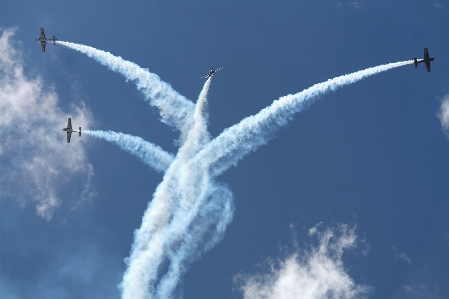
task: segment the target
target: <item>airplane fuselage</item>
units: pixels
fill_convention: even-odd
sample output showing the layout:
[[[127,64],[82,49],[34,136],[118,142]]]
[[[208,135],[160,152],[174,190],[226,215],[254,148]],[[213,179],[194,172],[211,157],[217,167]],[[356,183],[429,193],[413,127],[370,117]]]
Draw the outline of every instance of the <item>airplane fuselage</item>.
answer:
[[[65,128],[63,128],[63,132],[64,131],[68,133],[81,132],[80,130],[76,130]]]
[[[41,42],[52,42],[54,45],[56,42],[56,38],[55,40],[46,38],[36,37],[36,41]]]
[[[416,63],[422,63],[420,62],[429,63],[430,61],[434,61],[435,58],[431,57],[433,58],[423,59],[418,59],[417,58]]]
[[[203,78],[207,79],[211,77],[217,72],[222,69],[222,67],[218,69],[216,69],[212,68],[208,73],[208,74],[202,77]]]

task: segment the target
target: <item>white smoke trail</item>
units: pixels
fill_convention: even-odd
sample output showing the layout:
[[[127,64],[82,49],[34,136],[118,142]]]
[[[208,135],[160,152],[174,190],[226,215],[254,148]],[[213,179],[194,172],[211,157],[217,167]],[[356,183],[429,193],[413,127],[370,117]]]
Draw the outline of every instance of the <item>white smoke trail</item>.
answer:
[[[412,63],[412,60],[379,66],[339,77],[315,85],[299,93],[282,97],[256,115],[247,118],[225,131],[211,142],[207,128],[207,114],[205,110],[207,102],[207,94],[211,79],[207,80],[196,104],[194,110],[179,114],[170,110],[177,109],[176,105],[165,106],[161,111],[164,120],[172,118],[184,131],[185,141],[172,163],[168,161],[160,169],[166,170],[163,180],[154,193],[153,198],[144,214],[141,227],[134,232],[134,242],[127,262],[128,266],[121,284],[123,299],[164,298],[173,298],[183,275],[190,264],[204,252],[213,247],[223,236],[226,227],[232,219],[233,209],[232,194],[228,188],[215,182],[214,177],[222,173],[249,152],[268,142],[271,135],[290,120],[294,114],[300,111],[315,98],[329,91],[386,70]],[[115,142],[124,149],[133,153],[143,160],[148,158],[144,150],[154,151],[154,149],[136,148],[123,142],[121,136],[100,137]],[[91,49],[110,55],[109,59],[116,59],[110,54],[88,47],[84,52],[121,73],[134,71],[117,66],[117,61],[102,62],[103,56],[98,54],[89,54]],[[161,265],[168,260],[168,271],[161,273]],[[129,79],[138,81],[138,87],[144,89],[137,75]],[[86,47],[74,44],[70,47]],[[92,136],[94,131],[88,131]],[[164,274],[159,280],[159,274]],[[178,101],[177,105],[184,105]]]
[[[117,144],[122,149],[130,153],[152,168],[159,172],[165,172],[174,159],[174,156],[153,143],[148,142],[139,137],[111,131],[91,130],[84,130],[83,133],[110,142]]]
[[[210,85],[212,77],[209,77],[205,83],[195,106],[195,109],[193,115],[193,125],[191,129],[188,133],[185,143],[180,150],[180,158],[186,160],[191,157],[205,144],[210,141],[210,135],[207,130],[207,124],[208,114],[206,110],[207,108],[207,95]]]
[[[234,209],[232,193],[227,186],[216,184],[209,175],[208,171],[199,164],[194,166],[185,160],[178,174],[179,178],[180,202],[175,208],[172,220],[163,234],[170,237],[170,242],[166,242],[165,246],[170,264],[167,272],[161,279],[156,290],[156,298],[173,298],[179,284],[182,275],[186,272],[189,265],[203,253],[211,248],[222,239],[227,225],[232,219]],[[209,135],[207,131],[206,96],[209,88],[211,77],[205,84],[195,108],[194,117],[194,125],[189,133],[183,149],[184,153],[179,155],[181,160],[192,157],[201,147],[209,141]]]
[[[324,82],[316,84],[296,94],[282,97],[275,101],[269,106],[263,109],[255,115],[247,117],[237,124],[225,130],[204,147],[192,162],[192,164],[198,163],[202,163],[210,166],[211,176],[218,176],[230,167],[234,165],[248,153],[267,143],[275,131],[281,127],[286,125],[295,113],[299,112],[319,96],[343,86],[354,83],[369,76],[395,68],[413,63],[413,59],[408,61],[398,62],[378,66],[334,78]]]
[[[148,69],[144,69],[134,63],[115,56],[108,52],[102,51],[89,46],[68,42],[60,41],[56,43],[62,45],[85,54],[100,63],[106,66],[113,71],[120,73],[128,80],[135,82],[138,89],[142,91],[149,103],[159,109],[162,121],[179,129],[184,136],[191,124],[192,115],[194,108],[193,103],[177,92],[167,83],[162,81],[156,74],[151,73]]]
[[[211,182],[209,187],[214,190],[212,194],[207,193],[198,197],[198,205],[189,211],[190,213],[188,221],[184,221],[183,217],[177,218],[177,224],[173,224],[173,227],[182,226],[184,222],[189,223],[188,229],[184,229],[184,233],[178,237],[178,242],[168,248],[168,253],[170,260],[170,266],[167,272],[161,279],[156,291],[156,298],[174,298],[179,284],[182,280],[182,276],[187,270],[191,263],[200,257],[205,252],[209,250],[222,240],[227,226],[232,220],[234,210],[233,197],[231,192],[227,186],[222,186],[215,183]],[[178,214],[181,216],[181,210]]]
[[[163,181],[156,191],[154,198],[145,213],[141,228],[135,232],[135,239],[128,265],[122,284],[123,298],[173,298],[182,276],[191,262],[219,241],[223,235],[227,224],[231,221],[233,212],[232,195],[227,187],[216,184],[212,179],[234,164],[247,153],[266,143],[273,132],[287,123],[294,113],[299,112],[311,100],[328,91],[357,81],[374,74],[413,62],[407,61],[372,68],[351,74],[335,78],[313,86],[295,95],[290,95],[279,99],[256,115],[245,119],[238,124],[226,130],[218,137],[208,143],[205,117],[201,112],[202,103],[206,104],[206,98],[201,96],[206,93],[207,81],[198,101],[193,114],[194,122],[184,144],[164,177]],[[168,257],[170,262],[168,270],[158,283],[159,268]],[[157,220],[149,215],[165,215]],[[214,232],[211,239],[210,231]],[[211,166],[212,173],[208,173]]]
[[[209,141],[209,133],[207,132],[205,112],[206,98],[211,79],[208,79],[205,84],[197,102],[193,118],[194,122],[184,144],[180,149],[174,161],[170,166],[164,177],[163,181],[158,187],[150,204],[144,215],[141,227],[135,233],[135,239],[128,262],[128,268],[124,275],[123,281],[121,285],[123,298],[150,298],[154,291],[160,264],[169,257],[171,261],[168,277],[172,276],[170,269],[179,268],[182,262],[189,258],[188,254],[184,258],[170,254],[170,250],[183,242],[182,237],[192,229],[191,224],[197,215],[202,202],[210,197],[211,184],[207,172],[189,169],[185,167],[188,158],[198,151],[202,144]],[[177,281],[173,282],[167,278],[161,281],[165,285],[178,285]],[[232,198],[229,203],[223,205],[229,210],[233,210],[229,207],[232,203]],[[198,244],[200,240],[195,240],[194,244]]]

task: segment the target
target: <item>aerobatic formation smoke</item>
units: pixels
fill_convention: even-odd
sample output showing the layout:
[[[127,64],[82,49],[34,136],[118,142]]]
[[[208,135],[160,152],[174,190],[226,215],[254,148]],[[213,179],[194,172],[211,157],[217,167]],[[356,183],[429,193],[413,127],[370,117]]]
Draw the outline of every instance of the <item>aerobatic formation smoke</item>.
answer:
[[[169,298],[173,297],[183,274],[190,262],[219,241],[223,234],[227,223],[231,222],[233,209],[231,192],[224,186],[219,187],[218,196],[209,190],[216,184],[212,181],[215,176],[220,174],[233,165],[247,153],[266,143],[274,131],[285,125],[294,113],[301,111],[307,102],[329,91],[386,70],[412,63],[412,60],[379,66],[332,79],[313,86],[297,94],[282,97],[256,115],[245,119],[238,124],[226,130],[215,139],[202,145],[199,141],[209,135],[205,129],[206,122],[201,108],[202,96],[198,100],[194,114],[194,121],[185,143],[180,149],[174,163],[177,173],[166,174],[163,181],[176,181],[176,190],[166,190],[160,194],[155,194],[152,204],[160,197],[166,197],[168,193],[176,203],[172,207],[173,211],[171,220],[165,222],[165,227],[154,234],[149,234],[143,222],[141,229],[137,232],[127,272],[122,283],[123,298]],[[170,261],[169,269],[156,286],[158,274],[158,268],[167,257]],[[207,249],[204,236],[212,226],[219,235],[216,241],[210,240]],[[206,206],[217,209],[204,216]],[[144,216],[154,212],[151,204]],[[195,154],[199,149],[200,151],[187,161],[185,156]],[[196,142],[200,146],[193,146]],[[222,225],[213,226],[221,222]],[[142,257],[146,257],[144,264]]]
[[[150,297],[163,298],[173,297],[182,275],[186,270],[189,264],[203,252],[211,248],[223,237],[226,226],[232,220],[233,208],[232,194],[226,186],[215,183],[209,176],[207,171],[188,164],[188,159],[199,150],[202,144],[208,141],[209,135],[207,131],[205,109],[207,92],[210,84],[210,79],[207,80],[196,104],[194,115],[194,123],[184,144],[180,149],[174,161],[165,175],[163,181],[156,191],[152,201],[144,215],[141,228],[135,232],[135,239],[122,285],[123,293],[123,298],[146,298]],[[160,266],[167,258],[170,262],[169,268],[156,286]]]
[[[132,63],[116,57],[109,53],[85,46],[63,42],[57,42],[86,54],[137,83],[152,104],[160,108],[163,120],[180,128],[183,142],[175,158],[161,149],[136,137],[113,132],[87,131],[87,133],[114,143],[123,149],[133,154],[152,167],[160,171],[166,170],[162,181],[157,188],[143,216],[141,227],[134,234],[134,242],[127,263],[128,267],[121,282],[122,298],[129,299],[158,298],[172,298],[177,296],[183,275],[191,263],[221,240],[227,226],[232,219],[234,207],[232,193],[226,185],[215,182],[214,178],[236,163],[246,154],[267,143],[275,131],[286,125],[291,118],[318,97],[328,92],[386,70],[413,63],[408,61],[386,64],[345,75],[317,84],[296,94],[282,97],[256,115],[245,118],[239,123],[225,130],[217,137],[211,140],[207,128],[207,94],[212,78],[207,80],[195,106],[170,88],[156,76]]]
[[[191,262],[219,242],[224,235],[226,226],[232,219],[234,207],[232,193],[225,185],[217,184],[209,175],[207,169],[203,169],[200,164],[190,164],[187,160],[209,141],[209,134],[207,130],[207,115],[205,109],[207,103],[206,98],[211,79],[210,77],[206,82],[195,107],[194,116],[194,123],[185,143],[179,152],[179,158],[183,163],[180,169],[178,189],[182,190],[179,195],[180,200],[174,211],[172,220],[165,233],[173,238],[168,245],[168,257],[170,264],[168,271],[161,279],[156,292],[156,298],[172,298],[179,282]]]
[[[134,63],[115,56],[108,52],[96,49],[92,47],[74,43],[61,41],[57,41],[57,43],[85,54],[100,63],[106,66],[113,71],[122,74],[127,80],[135,82],[138,89],[142,91],[144,95],[151,105],[157,107],[160,111],[162,121],[179,129],[183,135],[186,133],[191,122],[191,116],[193,112],[193,103],[177,92],[167,83],[162,81],[156,74],[151,73],[148,69],[144,69]]]
[[[248,153],[267,143],[275,131],[287,124],[294,114],[299,112],[303,109],[319,96],[343,86],[354,83],[367,77],[398,67],[413,63],[413,60],[400,62],[391,63],[370,68],[334,78],[314,85],[296,94],[282,97],[275,101],[269,106],[263,109],[255,115],[247,117],[235,125],[225,130],[217,137],[207,144],[195,158],[194,163],[202,163],[210,166],[211,175],[215,176],[219,175],[234,165]]]

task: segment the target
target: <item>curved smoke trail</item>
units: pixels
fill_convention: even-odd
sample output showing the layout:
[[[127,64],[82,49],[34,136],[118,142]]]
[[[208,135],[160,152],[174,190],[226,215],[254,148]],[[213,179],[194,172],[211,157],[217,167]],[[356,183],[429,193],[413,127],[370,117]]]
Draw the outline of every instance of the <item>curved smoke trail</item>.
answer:
[[[123,298],[150,298],[155,293],[160,294],[161,298],[173,293],[179,283],[178,276],[184,273],[189,263],[204,251],[213,247],[223,235],[227,224],[232,218],[233,207],[232,194],[226,186],[217,184],[210,179],[207,171],[190,166],[187,162],[209,139],[209,134],[207,130],[207,115],[205,111],[206,99],[211,80],[210,77],[206,82],[196,104],[193,116],[193,123],[184,143],[166,173],[162,182],[158,187],[144,215],[141,227],[135,231],[135,239],[128,262],[128,268],[124,275],[123,281],[121,285]],[[169,268],[156,286],[160,266],[167,258],[170,262]]]
[[[182,134],[186,134],[191,123],[191,119],[194,108],[194,104],[174,90],[168,83],[164,82],[155,74],[151,73],[148,69],[144,69],[134,63],[115,56],[108,52],[102,51],[89,46],[68,42],[60,41],[56,43],[62,45],[85,54],[100,63],[106,66],[113,71],[122,74],[127,80],[134,81],[151,105],[157,107],[160,111],[162,121],[179,129]]]
[[[299,112],[317,98],[326,93],[384,71],[413,63],[413,60],[391,63],[370,68],[334,78],[314,85],[296,94],[282,97],[275,101],[269,106],[263,109],[255,115],[247,117],[235,125],[225,130],[204,147],[196,157],[192,163],[202,163],[210,166],[211,176],[218,176],[234,165],[247,154],[268,142],[275,131],[284,126],[291,120],[294,114]]]
[[[160,107],[163,120],[176,124],[184,135],[184,142],[175,157],[158,168],[166,170],[163,180],[156,190],[143,216],[141,227],[134,234],[134,242],[127,262],[128,266],[120,286],[122,290],[122,298],[127,299],[160,298],[173,298],[189,265],[203,253],[213,247],[223,237],[226,227],[232,219],[234,209],[232,193],[226,185],[215,183],[214,178],[224,172],[250,152],[267,143],[275,131],[286,125],[295,113],[299,112],[318,97],[328,92],[375,74],[397,67],[413,63],[413,61],[405,61],[378,66],[335,78],[315,85],[296,94],[282,97],[255,115],[245,118],[239,123],[227,129],[211,142],[207,127],[206,99],[211,79],[207,80],[194,108],[189,101],[182,102],[175,91],[174,100],[169,98],[171,93],[164,94],[167,98],[168,104],[161,103],[162,96],[157,94],[156,106]],[[126,67],[121,66],[122,60],[108,53],[84,46],[65,43],[64,44],[90,55],[105,65],[128,76],[128,72],[134,74],[127,79],[138,81],[138,88],[147,90],[140,77],[133,72],[136,67],[139,75],[143,71],[132,63],[126,62]],[[155,150],[140,148],[133,152],[134,146],[124,146],[114,137],[102,138],[116,143],[122,148],[140,157],[147,157],[144,152]],[[165,273],[161,273],[161,267],[165,261],[169,261],[168,268]],[[102,61],[103,53],[110,59],[106,62]],[[88,131],[92,136],[98,131]],[[89,51],[93,49],[96,56]],[[182,112],[176,111],[179,107]]]
[[[207,103],[202,98],[206,84],[195,107],[194,120],[185,142],[155,193],[153,200],[145,213],[141,228],[135,232],[135,240],[121,287],[123,298],[173,298],[189,265],[205,251],[211,248],[223,237],[226,226],[232,219],[233,209],[232,194],[228,188],[214,182],[214,178],[236,163],[246,154],[267,142],[274,131],[287,124],[294,114],[302,110],[307,103],[325,93],[383,71],[411,63],[411,60],[376,67],[335,78],[315,85],[299,93],[283,97],[257,114],[243,120],[238,124],[226,130],[214,140],[207,142],[207,134],[205,117],[200,111],[201,103]],[[158,280],[161,265],[167,258],[170,262],[167,272]],[[149,215],[157,216],[162,210],[164,217],[156,219]],[[201,144],[201,137],[206,143]]]
[[[83,133],[115,144],[125,151],[130,153],[155,170],[159,172],[165,172],[174,159],[173,155],[163,150],[162,148],[139,137],[111,131],[91,130],[84,130]]]
[[[217,184],[209,174],[208,169],[199,164],[193,165],[188,161],[209,141],[210,136],[207,130],[207,114],[206,109],[207,101],[206,97],[211,79],[210,77],[205,84],[196,105],[193,117],[194,123],[185,143],[184,148],[180,151],[185,151],[182,156],[180,152],[179,159],[185,159],[178,173],[179,179],[180,201],[174,210],[172,220],[164,234],[173,239],[166,245],[168,258],[170,262],[168,270],[161,279],[157,287],[155,298],[173,298],[182,276],[186,272],[189,265],[206,251],[212,248],[223,238],[226,227],[232,220],[234,210],[232,193],[226,185]]]
[[[155,293],[155,298],[174,298],[183,276],[186,272],[191,263],[200,258],[201,255],[212,248],[223,239],[227,225],[232,221],[234,210],[233,198],[232,193],[227,186],[218,184],[211,180],[200,182],[204,185],[210,184],[203,194],[199,194],[196,200],[196,204],[188,210],[188,214],[183,217],[177,217],[177,222],[172,224],[172,231],[177,231],[182,232],[179,236],[178,241],[168,248],[168,257],[170,260],[170,265],[168,271],[161,279]],[[184,210],[179,208],[176,215],[183,216]],[[188,229],[183,229],[184,223],[189,223]]]

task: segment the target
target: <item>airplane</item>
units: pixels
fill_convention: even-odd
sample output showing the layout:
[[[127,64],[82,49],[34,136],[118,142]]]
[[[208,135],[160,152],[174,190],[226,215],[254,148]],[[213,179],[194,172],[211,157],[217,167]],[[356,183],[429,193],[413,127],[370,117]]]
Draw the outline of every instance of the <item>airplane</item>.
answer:
[[[57,38],[53,35],[51,39],[46,38],[45,35],[44,30],[41,26],[40,28],[40,36],[38,37],[36,37],[36,41],[37,41],[41,43],[42,51],[45,52],[46,43],[47,41],[52,42],[53,46],[54,44],[55,46]]]
[[[201,77],[201,78],[205,78],[207,79],[211,77],[217,72],[223,68],[222,66],[221,68],[214,70],[216,69],[212,68],[211,69],[208,73],[207,75]]]
[[[428,49],[426,48],[424,48],[424,57],[425,58],[421,59],[414,58],[414,64],[416,69],[418,65],[418,63],[424,62],[427,70],[427,72],[431,72],[430,63],[431,60],[432,62],[435,58],[432,57],[431,59],[429,56]]]
[[[78,132],[79,133],[79,137],[81,137],[81,127],[79,127],[79,130],[73,130],[72,127],[71,122],[71,118],[68,118],[68,123],[67,128],[63,128],[63,131],[67,132],[67,143],[70,143],[71,134],[74,132]]]

